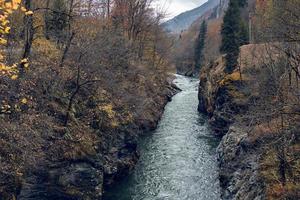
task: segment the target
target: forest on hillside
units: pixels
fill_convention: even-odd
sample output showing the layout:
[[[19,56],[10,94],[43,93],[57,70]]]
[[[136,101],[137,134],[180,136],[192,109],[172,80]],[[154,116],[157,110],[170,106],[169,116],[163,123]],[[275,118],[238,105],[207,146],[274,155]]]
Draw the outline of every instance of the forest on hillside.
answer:
[[[296,200],[300,198],[300,14],[300,0],[213,0],[204,6],[186,12],[170,21],[176,33],[168,32],[163,22],[166,12],[153,7],[154,0],[0,0],[0,200],[79,200],[102,199],[106,192],[134,170],[140,157],[139,147],[141,136],[156,129],[161,119],[165,119],[163,130],[167,133],[159,160],[153,159],[153,167],[167,161],[174,156],[183,155],[177,164],[184,164],[181,170],[175,162],[176,169],[167,171],[168,176],[176,172],[192,172],[191,177],[180,177],[181,173],[174,174],[180,184],[187,184],[187,188],[197,188],[201,186],[192,187],[189,183],[195,183],[202,178],[194,161],[206,162],[210,159],[218,164],[210,169],[220,178],[216,182],[221,186],[220,198],[225,200],[238,199],[248,200],[281,199]],[[184,90],[173,106],[174,110],[167,119],[163,117],[165,105],[181,90],[174,84],[175,72],[194,78],[181,77],[180,80]],[[198,144],[200,140],[209,143],[210,136],[219,142],[213,153],[201,146],[208,157],[203,158]],[[195,104],[196,84],[199,85],[198,109],[202,114],[197,113]],[[167,182],[170,189],[173,180],[169,182],[160,167],[158,177]],[[193,24],[186,30],[179,31],[187,18]],[[179,195],[177,190],[167,191],[174,196]],[[155,188],[159,185],[149,172]],[[166,154],[168,145],[172,146],[170,154]],[[185,159],[189,159],[191,166],[185,166]],[[179,106],[190,107],[180,111]],[[170,130],[168,118],[173,122]],[[188,152],[194,155],[179,154]],[[177,138],[175,133],[183,134]],[[176,19],[180,26],[176,28]],[[188,193],[185,200],[190,200]],[[175,145],[185,145],[180,148]]]
[[[0,43],[1,47],[0,58],[0,199],[10,199],[23,198],[44,199],[46,194],[50,199],[81,199],[82,197],[94,199],[101,197],[103,192],[103,185],[109,185],[121,174],[130,171],[137,159],[136,146],[138,133],[155,128],[164,106],[176,90],[170,83],[173,78],[168,73],[175,70],[169,67],[169,49],[172,45],[172,41],[159,25],[164,15],[153,9],[151,0],[7,0],[0,0]],[[79,177],[83,181],[79,183],[75,182]]]

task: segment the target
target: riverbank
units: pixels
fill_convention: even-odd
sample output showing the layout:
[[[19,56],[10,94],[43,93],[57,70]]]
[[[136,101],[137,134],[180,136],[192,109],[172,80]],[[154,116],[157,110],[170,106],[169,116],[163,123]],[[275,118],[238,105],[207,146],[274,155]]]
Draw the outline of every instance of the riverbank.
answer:
[[[184,200],[196,199],[199,200],[220,200],[220,191],[217,171],[216,148],[218,141],[211,135],[204,117],[197,112],[197,103],[198,79],[178,75],[174,82],[182,91],[174,96],[171,102],[168,103],[157,128],[148,135],[142,136],[138,144],[140,155],[139,162],[132,173],[118,184],[108,189],[104,194],[104,200],[131,200],[146,199],[157,200],[161,199]]]
[[[37,76],[36,73],[48,72],[47,66],[33,66],[21,83],[27,82],[29,84],[19,84],[11,80],[7,80],[0,85],[2,109],[0,116],[0,199],[6,200],[17,199],[23,200],[34,199],[44,200],[61,199],[101,199],[104,186],[110,185],[127,174],[135,165],[138,159],[137,145],[139,134],[154,130],[162,115],[165,105],[178,90],[172,83],[174,77],[161,72],[158,76],[156,71],[141,69],[131,66],[127,69],[115,69],[114,74],[109,70],[103,70],[99,77],[101,81],[83,88],[78,92],[71,108],[69,121],[67,126],[64,125],[66,111],[68,103],[68,95],[73,91],[74,81],[67,74],[72,72],[72,66],[67,66],[60,70],[67,73],[56,74],[54,81],[43,76]],[[48,80],[57,90],[51,90]],[[48,75],[52,77],[54,72],[50,71]],[[35,91],[31,89],[32,85],[36,85]],[[47,85],[49,88],[45,91]]]
[[[222,138],[221,142],[218,148],[219,176],[222,189],[222,199],[230,200],[232,199],[255,200],[264,199],[299,199],[299,163],[294,161],[299,159],[299,117],[294,115],[288,116],[287,114],[284,122],[274,110],[279,108],[280,104],[276,104],[277,97],[272,95],[268,96],[265,94],[270,94],[270,82],[264,79],[265,73],[269,74],[270,72],[263,68],[270,59],[268,56],[278,55],[271,46],[264,44],[260,45],[246,45],[241,48],[242,61],[240,59],[242,78],[238,70],[230,74],[224,74],[224,57],[220,58],[210,65],[202,69],[199,87],[199,102],[198,111],[208,114],[210,126],[216,137]],[[284,94],[286,100],[294,98],[289,95]],[[289,107],[287,113],[298,108]],[[272,64],[276,63],[277,58],[273,57]],[[290,130],[284,132],[282,126],[285,126],[284,130]],[[282,78],[282,82],[288,81]]]
[[[148,133],[156,129],[161,118],[164,112],[165,107],[167,103],[171,101],[173,96],[177,94],[180,90],[173,82],[175,76],[170,74],[166,81],[166,85],[160,87],[163,91],[158,91],[154,94],[151,94],[151,99],[147,99],[148,102],[144,102],[144,107],[141,107],[139,113],[134,117],[129,125],[123,128],[120,132],[120,134],[124,134],[121,141],[117,141],[106,153],[108,155],[104,155],[105,160],[104,165],[104,174],[103,178],[104,184],[103,183],[104,188],[108,188],[116,184],[129,174],[135,167],[139,159],[140,155],[138,151],[139,137]],[[104,137],[107,144],[111,143],[111,136],[107,135],[109,137]]]
[[[246,131],[241,127],[234,123],[237,115],[243,111],[242,109],[245,104],[241,104],[236,97],[231,95],[232,87],[237,89],[236,84],[230,80],[228,85],[221,85],[220,82],[224,79],[225,74],[219,72],[223,72],[223,63],[221,58],[208,70],[201,74],[199,89],[199,103],[198,110],[203,113],[207,114],[209,118],[209,123],[214,135],[219,138],[222,138],[218,148],[219,177],[222,190],[222,198],[227,200],[236,199],[252,200],[255,199],[264,199],[264,188],[262,183],[258,176],[258,161],[260,152],[257,148],[250,151],[251,147],[246,145],[248,136]]]

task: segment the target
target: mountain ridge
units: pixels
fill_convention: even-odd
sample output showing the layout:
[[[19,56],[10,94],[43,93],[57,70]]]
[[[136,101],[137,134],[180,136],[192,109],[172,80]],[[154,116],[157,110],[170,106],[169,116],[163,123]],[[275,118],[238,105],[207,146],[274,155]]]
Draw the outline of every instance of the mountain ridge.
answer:
[[[184,30],[188,29],[191,24],[200,17],[208,11],[214,8],[219,4],[220,0],[209,0],[200,6],[188,11],[184,12],[165,22],[161,25],[165,28],[166,31],[177,34]]]

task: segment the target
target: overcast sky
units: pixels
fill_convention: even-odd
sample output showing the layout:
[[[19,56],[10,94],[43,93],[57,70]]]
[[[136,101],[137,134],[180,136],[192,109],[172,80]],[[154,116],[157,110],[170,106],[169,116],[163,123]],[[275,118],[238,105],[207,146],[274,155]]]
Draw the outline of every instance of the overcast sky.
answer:
[[[166,10],[167,14],[168,14],[167,17],[168,19],[173,17],[185,11],[190,10],[201,5],[207,1],[208,0],[155,0],[155,6],[159,8],[160,9]]]

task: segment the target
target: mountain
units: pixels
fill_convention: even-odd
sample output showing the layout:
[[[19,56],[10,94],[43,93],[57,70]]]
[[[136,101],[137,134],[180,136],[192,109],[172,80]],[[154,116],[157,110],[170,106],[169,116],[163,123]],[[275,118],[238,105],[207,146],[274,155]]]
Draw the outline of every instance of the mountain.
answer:
[[[204,14],[211,9],[212,9],[217,6],[220,2],[220,0],[208,0],[207,2],[200,6],[192,10],[184,12],[170,20],[162,24],[167,31],[173,33],[179,33],[183,30],[188,29],[189,27],[193,22]]]

